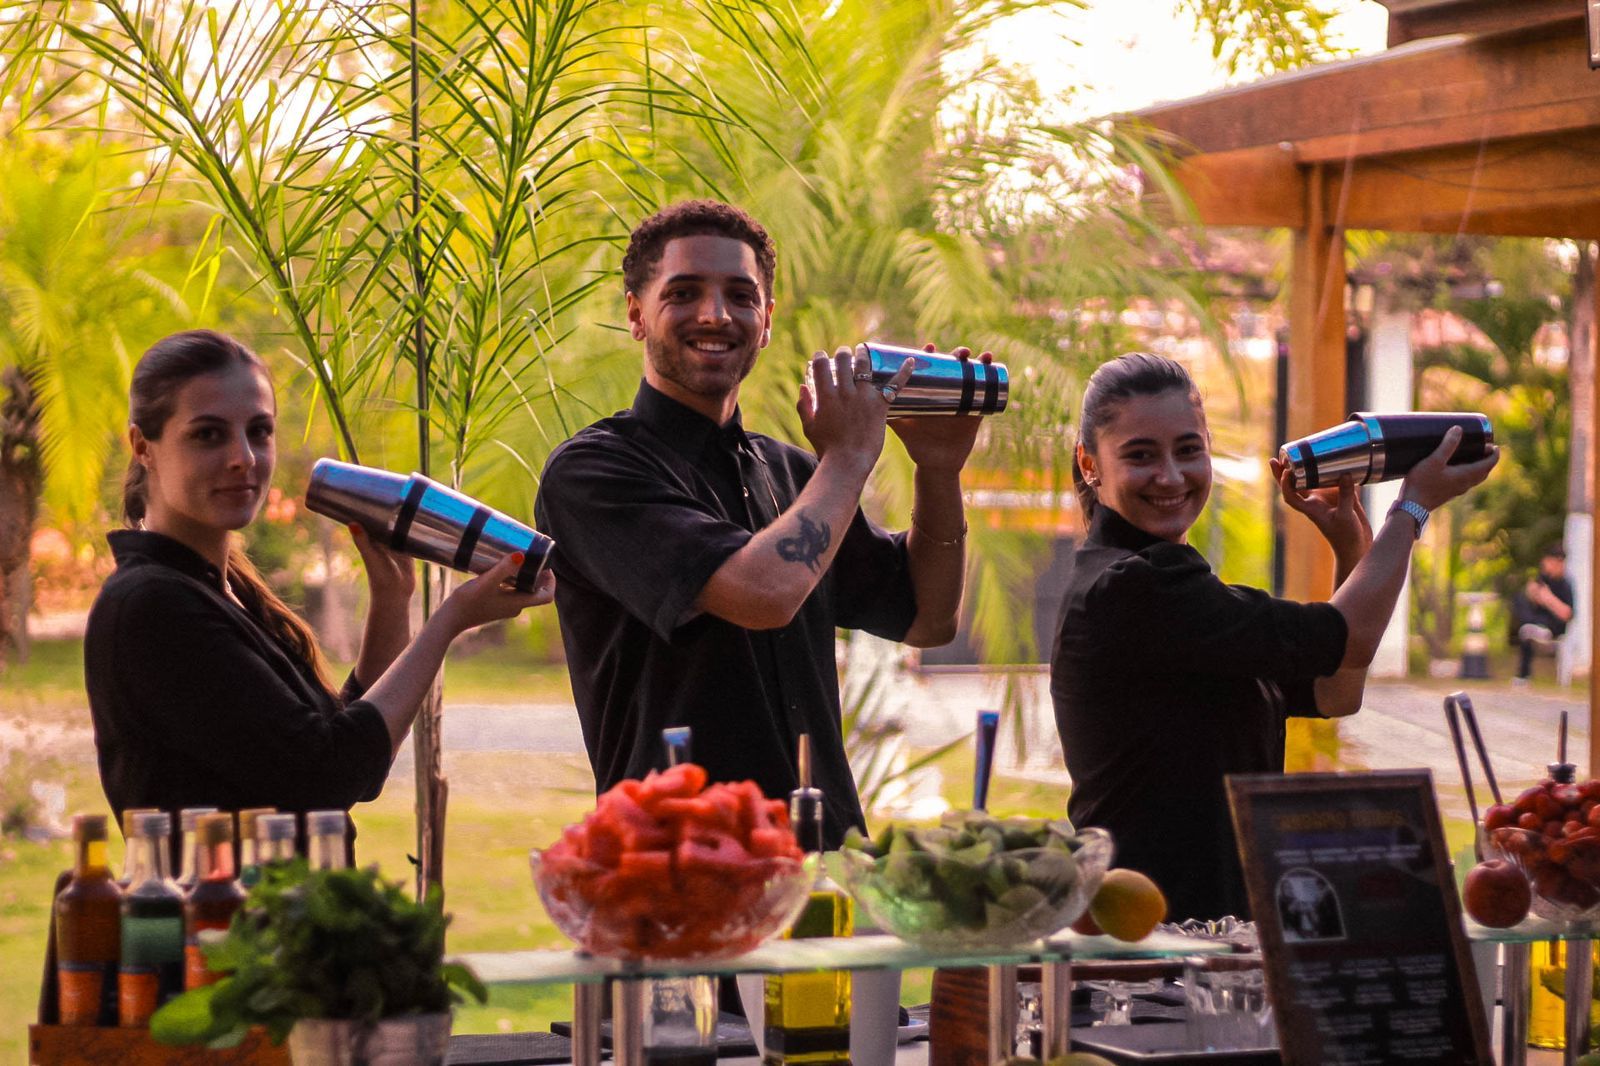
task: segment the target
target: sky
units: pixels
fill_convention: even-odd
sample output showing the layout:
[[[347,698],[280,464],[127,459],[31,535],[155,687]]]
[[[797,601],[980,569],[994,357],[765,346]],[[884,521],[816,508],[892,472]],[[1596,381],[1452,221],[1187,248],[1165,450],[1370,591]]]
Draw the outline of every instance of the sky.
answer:
[[[1209,40],[1196,33],[1189,20],[1175,16],[1176,0],[1088,0],[1084,9],[1055,14],[1036,12],[1013,18],[994,28],[987,42],[991,50],[1029,67],[1048,98],[1072,88],[1071,117],[1085,117],[1135,109],[1160,101],[1178,99],[1222,87],[1227,80],[1211,58]],[[1338,12],[1332,31],[1344,46],[1365,54],[1384,50],[1388,11],[1373,0],[1330,0],[1325,6]],[[1244,75],[1238,81],[1254,80],[1255,75]]]

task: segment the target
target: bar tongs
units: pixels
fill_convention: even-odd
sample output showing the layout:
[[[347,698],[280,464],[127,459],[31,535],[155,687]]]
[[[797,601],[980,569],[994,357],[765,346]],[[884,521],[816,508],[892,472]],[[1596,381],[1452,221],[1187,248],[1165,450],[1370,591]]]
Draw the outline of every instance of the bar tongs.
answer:
[[[1483,861],[1483,844],[1484,834],[1476,800],[1471,773],[1460,724],[1463,719],[1469,732],[1481,766],[1483,775],[1495,804],[1501,804],[1503,800],[1479,726],[1470,696],[1460,691],[1447,695],[1444,701],[1444,711],[1453,742],[1474,828],[1474,856],[1476,861]],[[1565,733],[1563,727],[1563,747]]]

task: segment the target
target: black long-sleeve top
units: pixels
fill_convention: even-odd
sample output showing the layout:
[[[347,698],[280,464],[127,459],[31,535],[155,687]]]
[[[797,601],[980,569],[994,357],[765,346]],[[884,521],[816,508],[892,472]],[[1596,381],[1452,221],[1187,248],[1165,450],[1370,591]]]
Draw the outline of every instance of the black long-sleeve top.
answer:
[[[225,810],[270,806],[286,812],[340,808],[377,797],[393,759],[388,729],[376,708],[358,698],[361,691],[352,674],[339,698],[319,685],[311,664],[275,639],[259,620],[247,589],[236,589],[247,609],[227,596],[219,570],[187,546],[156,532],[124,530],[108,534],[117,567],[99,592],[89,616],[84,647],[87,686],[103,788],[118,817],[128,807],[149,807],[174,812],[186,807],[212,806]]]
[[[1107,828],[1116,840],[1116,864],[1151,875],[1166,895],[1172,920],[1249,914],[1224,781],[1228,773],[1282,772],[1286,716],[1318,716],[1312,681],[1335,672],[1344,657],[1348,625],[1333,605],[1279,600],[1258,589],[1222,583],[1196,549],[1155,538],[1102,504],[1073,560],[1052,661],[1051,687],[1066,763],[1073,780],[1068,812],[1075,825]]]

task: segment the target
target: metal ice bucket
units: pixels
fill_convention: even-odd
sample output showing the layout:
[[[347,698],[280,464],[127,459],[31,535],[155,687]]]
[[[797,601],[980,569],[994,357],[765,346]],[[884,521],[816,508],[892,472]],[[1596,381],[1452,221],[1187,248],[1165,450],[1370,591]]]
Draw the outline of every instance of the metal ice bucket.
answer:
[[[931,415],[992,415],[1004,410],[1009,397],[1009,376],[1004,364],[985,364],[976,358],[961,360],[953,356],[871,342],[856,345],[856,361],[869,363],[875,388],[887,384],[908,357],[916,361],[913,373],[891,403],[891,417]]]
[[[524,592],[533,589],[555,543],[537,531],[454,490],[417,473],[406,475],[322,458],[315,463],[306,497],[307,508],[339,522],[360,524],[375,541],[401,553],[458,570],[481,574],[510,552],[524,552],[525,562],[515,577],[515,586]]]
[[[1443,436],[1453,426],[1461,426],[1464,435],[1449,463],[1457,465],[1480,461],[1495,440],[1489,417],[1481,413],[1457,412],[1378,414],[1356,411],[1342,424],[1281,446],[1278,458],[1292,468],[1296,487],[1303,490],[1335,486],[1343,475],[1352,475],[1357,485],[1402,479],[1412,468],[1438,448]]]

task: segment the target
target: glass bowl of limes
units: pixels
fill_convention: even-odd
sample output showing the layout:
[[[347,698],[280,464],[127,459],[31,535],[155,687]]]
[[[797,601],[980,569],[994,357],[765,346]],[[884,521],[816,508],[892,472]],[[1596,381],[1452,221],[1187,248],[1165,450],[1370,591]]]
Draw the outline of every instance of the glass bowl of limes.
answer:
[[[1064,820],[993,818],[982,812],[953,812],[939,826],[889,826],[875,839],[853,832],[839,852],[830,857],[830,873],[881,929],[930,950],[973,951],[1015,948],[1060,931],[1085,912],[1113,858],[1111,835],[1101,830],[1076,831]]]

